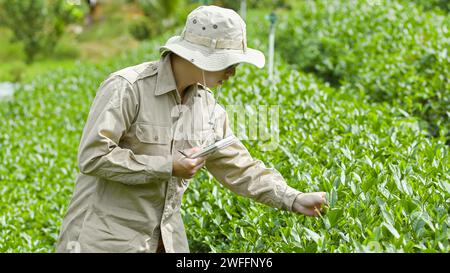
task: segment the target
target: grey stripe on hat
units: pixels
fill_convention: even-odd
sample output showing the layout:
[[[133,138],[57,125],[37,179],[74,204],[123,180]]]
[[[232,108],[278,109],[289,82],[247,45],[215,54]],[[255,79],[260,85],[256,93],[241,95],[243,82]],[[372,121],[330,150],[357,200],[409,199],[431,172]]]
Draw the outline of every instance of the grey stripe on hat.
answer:
[[[208,37],[202,36],[189,32],[183,31],[182,35],[181,36],[185,40],[192,43],[199,45],[205,46],[210,48],[223,49],[230,49],[243,50],[245,41],[241,40],[218,39],[213,39]]]

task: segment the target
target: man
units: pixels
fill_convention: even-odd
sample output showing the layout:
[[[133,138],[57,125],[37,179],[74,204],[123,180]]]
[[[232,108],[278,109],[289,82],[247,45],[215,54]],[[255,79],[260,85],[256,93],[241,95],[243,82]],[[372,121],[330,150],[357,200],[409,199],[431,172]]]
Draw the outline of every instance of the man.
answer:
[[[182,155],[179,150],[189,153],[197,152],[203,146],[232,135],[225,110],[217,104],[209,87],[219,86],[223,81],[234,75],[236,65],[243,62],[253,64],[260,68],[264,67],[264,55],[256,50],[247,48],[245,23],[235,11],[214,6],[202,6],[189,13],[182,35],[170,38],[161,49],[161,59],[156,62],[145,63],[113,73],[101,85],[91,108],[79,147],[78,162],[80,173],[77,177],[74,194],[63,222],[57,245],[57,252],[190,252],[180,211],[181,201],[190,180],[203,165],[222,184],[234,192],[271,206],[312,216],[317,215],[326,201],[324,192],[302,193],[288,186],[281,175],[274,169],[266,168],[262,162],[253,159],[240,140],[203,158],[191,159]]]

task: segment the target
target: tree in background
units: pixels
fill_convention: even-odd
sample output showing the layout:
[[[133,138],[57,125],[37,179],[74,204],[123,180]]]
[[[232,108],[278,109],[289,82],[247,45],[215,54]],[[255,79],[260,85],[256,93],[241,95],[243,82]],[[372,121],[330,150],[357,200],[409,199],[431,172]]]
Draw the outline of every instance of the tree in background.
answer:
[[[89,11],[86,15],[85,21],[88,26],[91,26],[93,22],[95,15],[97,12],[98,8],[98,4],[99,4],[97,0],[86,0],[85,2],[88,6],[89,7]]]
[[[142,12],[143,16],[138,17],[130,24],[129,29],[130,33],[138,40],[142,40],[154,37],[183,24],[188,13],[192,8],[193,5],[184,0],[173,0],[169,1],[165,0],[136,0],[134,1]]]
[[[247,8],[269,9],[278,8],[290,8],[292,3],[290,2],[294,2],[299,0],[246,0],[246,4]],[[241,2],[241,0],[209,0],[208,3],[209,4],[217,5],[223,7],[234,9],[235,11],[239,11]],[[198,0],[197,0],[199,2],[203,2]]]
[[[85,6],[76,1],[52,0],[0,0],[0,24],[10,29],[13,33],[13,41],[23,42],[27,64],[33,62],[37,54],[41,53],[48,54],[52,53],[58,41],[61,37],[67,24],[77,21],[83,18],[85,10]]]

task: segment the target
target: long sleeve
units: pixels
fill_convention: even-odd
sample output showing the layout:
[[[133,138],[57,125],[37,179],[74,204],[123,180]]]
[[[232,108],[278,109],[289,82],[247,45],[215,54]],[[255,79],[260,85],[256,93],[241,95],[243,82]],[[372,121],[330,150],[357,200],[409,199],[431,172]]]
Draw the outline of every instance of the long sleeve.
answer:
[[[266,167],[262,161],[253,159],[246,147],[239,141],[224,149],[217,151],[209,156],[206,162],[206,166],[209,172],[223,185],[232,191],[239,195],[251,198],[258,202],[277,208],[292,211],[292,207],[295,199],[301,192],[287,185],[281,174],[275,169]],[[223,137],[233,134],[228,123],[228,117],[223,109]]]
[[[131,125],[137,113],[139,105],[139,95],[135,93],[130,83],[125,79],[119,76],[112,76],[103,82],[98,91],[91,108],[87,122],[84,129],[78,152],[78,166],[81,173],[131,185],[148,183],[152,181],[167,179],[171,176],[172,168],[172,158],[170,155],[164,156],[153,156],[134,153],[132,150],[119,147],[120,139]]]

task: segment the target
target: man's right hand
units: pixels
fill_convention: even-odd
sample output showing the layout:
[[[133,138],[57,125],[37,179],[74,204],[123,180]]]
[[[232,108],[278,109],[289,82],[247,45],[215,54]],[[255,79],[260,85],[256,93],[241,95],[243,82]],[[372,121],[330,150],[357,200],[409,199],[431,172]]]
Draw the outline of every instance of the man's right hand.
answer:
[[[191,159],[183,156],[181,157],[176,157],[176,158],[173,162],[173,164],[172,175],[178,177],[186,179],[189,179],[193,177],[196,173],[199,170],[203,167],[205,163],[206,157],[201,157],[193,159]],[[201,148],[197,147],[195,147],[185,151],[186,155],[190,155],[201,150]]]

